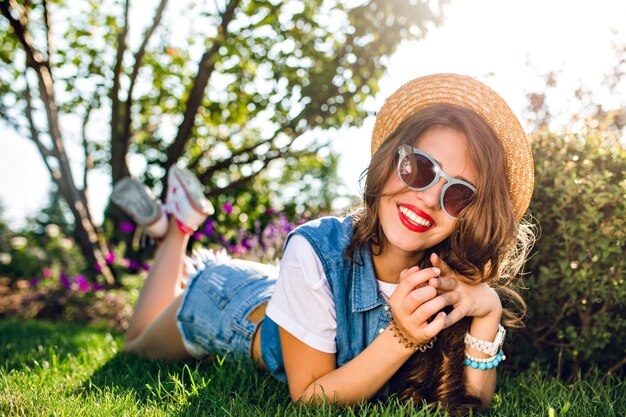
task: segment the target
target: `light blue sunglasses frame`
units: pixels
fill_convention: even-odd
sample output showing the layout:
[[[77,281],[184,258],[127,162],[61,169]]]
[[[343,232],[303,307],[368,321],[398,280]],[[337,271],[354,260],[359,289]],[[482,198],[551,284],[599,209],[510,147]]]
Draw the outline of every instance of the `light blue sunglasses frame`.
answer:
[[[440,166],[435,159],[428,154],[419,149],[407,144],[404,144],[399,147],[397,152],[399,157],[397,169],[397,174],[401,182],[408,188],[415,191],[421,191],[429,189],[437,183],[442,177],[447,181],[442,190],[440,197],[440,206],[446,214],[453,219],[457,219],[457,217],[449,213],[444,203],[444,198],[448,189],[452,186],[458,184],[465,186],[472,190],[473,194],[477,190],[473,185],[465,181],[449,176]],[[427,159],[433,164],[435,175],[432,181],[425,186],[416,188],[406,183],[402,177],[401,170],[404,159],[410,156],[412,154],[416,154],[424,157]]]

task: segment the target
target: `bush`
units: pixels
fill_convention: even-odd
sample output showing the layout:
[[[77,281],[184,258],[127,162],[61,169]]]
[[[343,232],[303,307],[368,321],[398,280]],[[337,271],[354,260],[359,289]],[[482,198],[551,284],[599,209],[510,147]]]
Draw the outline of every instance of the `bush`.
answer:
[[[541,234],[535,247],[536,252],[527,265],[528,273],[524,283],[527,288],[522,294],[528,304],[527,328],[522,332],[521,343],[516,344],[513,359],[525,363],[548,367],[559,375],[569,376],[580,369],[587,369],[594,365],[606,370],[617,370],[623,365],[626,349],[626,288],[624,277],[626,238],[625,179],[626,153],[617,135],[612,135],[600,128],[596,122],[579,134],[553,134],[543,130],[531,138],[535,162],[536,173],[534,193],[530,209],[540,226]]]

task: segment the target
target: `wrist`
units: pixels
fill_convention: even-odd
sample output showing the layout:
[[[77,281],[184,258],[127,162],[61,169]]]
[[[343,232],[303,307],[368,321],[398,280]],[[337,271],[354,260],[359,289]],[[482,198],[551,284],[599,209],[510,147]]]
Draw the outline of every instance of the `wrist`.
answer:
[[[489,288],[490,292],[490,295],[487,300],[486,305],[486,310],[484,314],[480,315],[474,316],[474,318],[488,318],[500,320],[502,313],[502,306],[501,301],[497,293],[491,288]]]
[[[436,336],[431,339],[427,340],[422,343],[418,343],[414,340],[407,337],[405,335],[395,322],[396,321],[392,319],[389,325],[389,329],[393,332],[394,338],[396,338],[400,345],[404,346],[404,348],[413,352],[419,351],[424,352],[428,349],[432,348],[436,340]]]
[[[469,334],[475,338],[487,341],[494,341],[498,332],[501,316],[501,314],[494,314],[481,317],[473,317],[469,330]],[[466,345],[466,349],[469,354],[478,356],[479,357],[486,357],[485,354]]]

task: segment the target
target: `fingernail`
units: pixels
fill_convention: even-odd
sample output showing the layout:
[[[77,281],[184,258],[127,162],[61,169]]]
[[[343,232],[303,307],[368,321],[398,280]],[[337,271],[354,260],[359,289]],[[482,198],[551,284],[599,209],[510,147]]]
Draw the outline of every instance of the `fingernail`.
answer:
[[[433,267],[433,270],[438,276],[440,273],[441,272],[439,268],[435,267]]]

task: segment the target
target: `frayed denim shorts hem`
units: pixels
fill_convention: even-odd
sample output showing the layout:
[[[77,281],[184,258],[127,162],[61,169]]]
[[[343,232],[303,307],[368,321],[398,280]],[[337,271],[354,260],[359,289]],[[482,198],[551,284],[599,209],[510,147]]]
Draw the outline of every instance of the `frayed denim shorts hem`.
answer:
[[[184,293],[182,302],[177,315],[177,322],[186,350],[192,357],[200,359],[210,355],[230,355],[237,359],[250,360],[253,337],[261,321],[252,318],[251,313],[271,297],[277,277],[277,268],[253,262],[228,258],[220,260],[214,257],[202,261]]]

